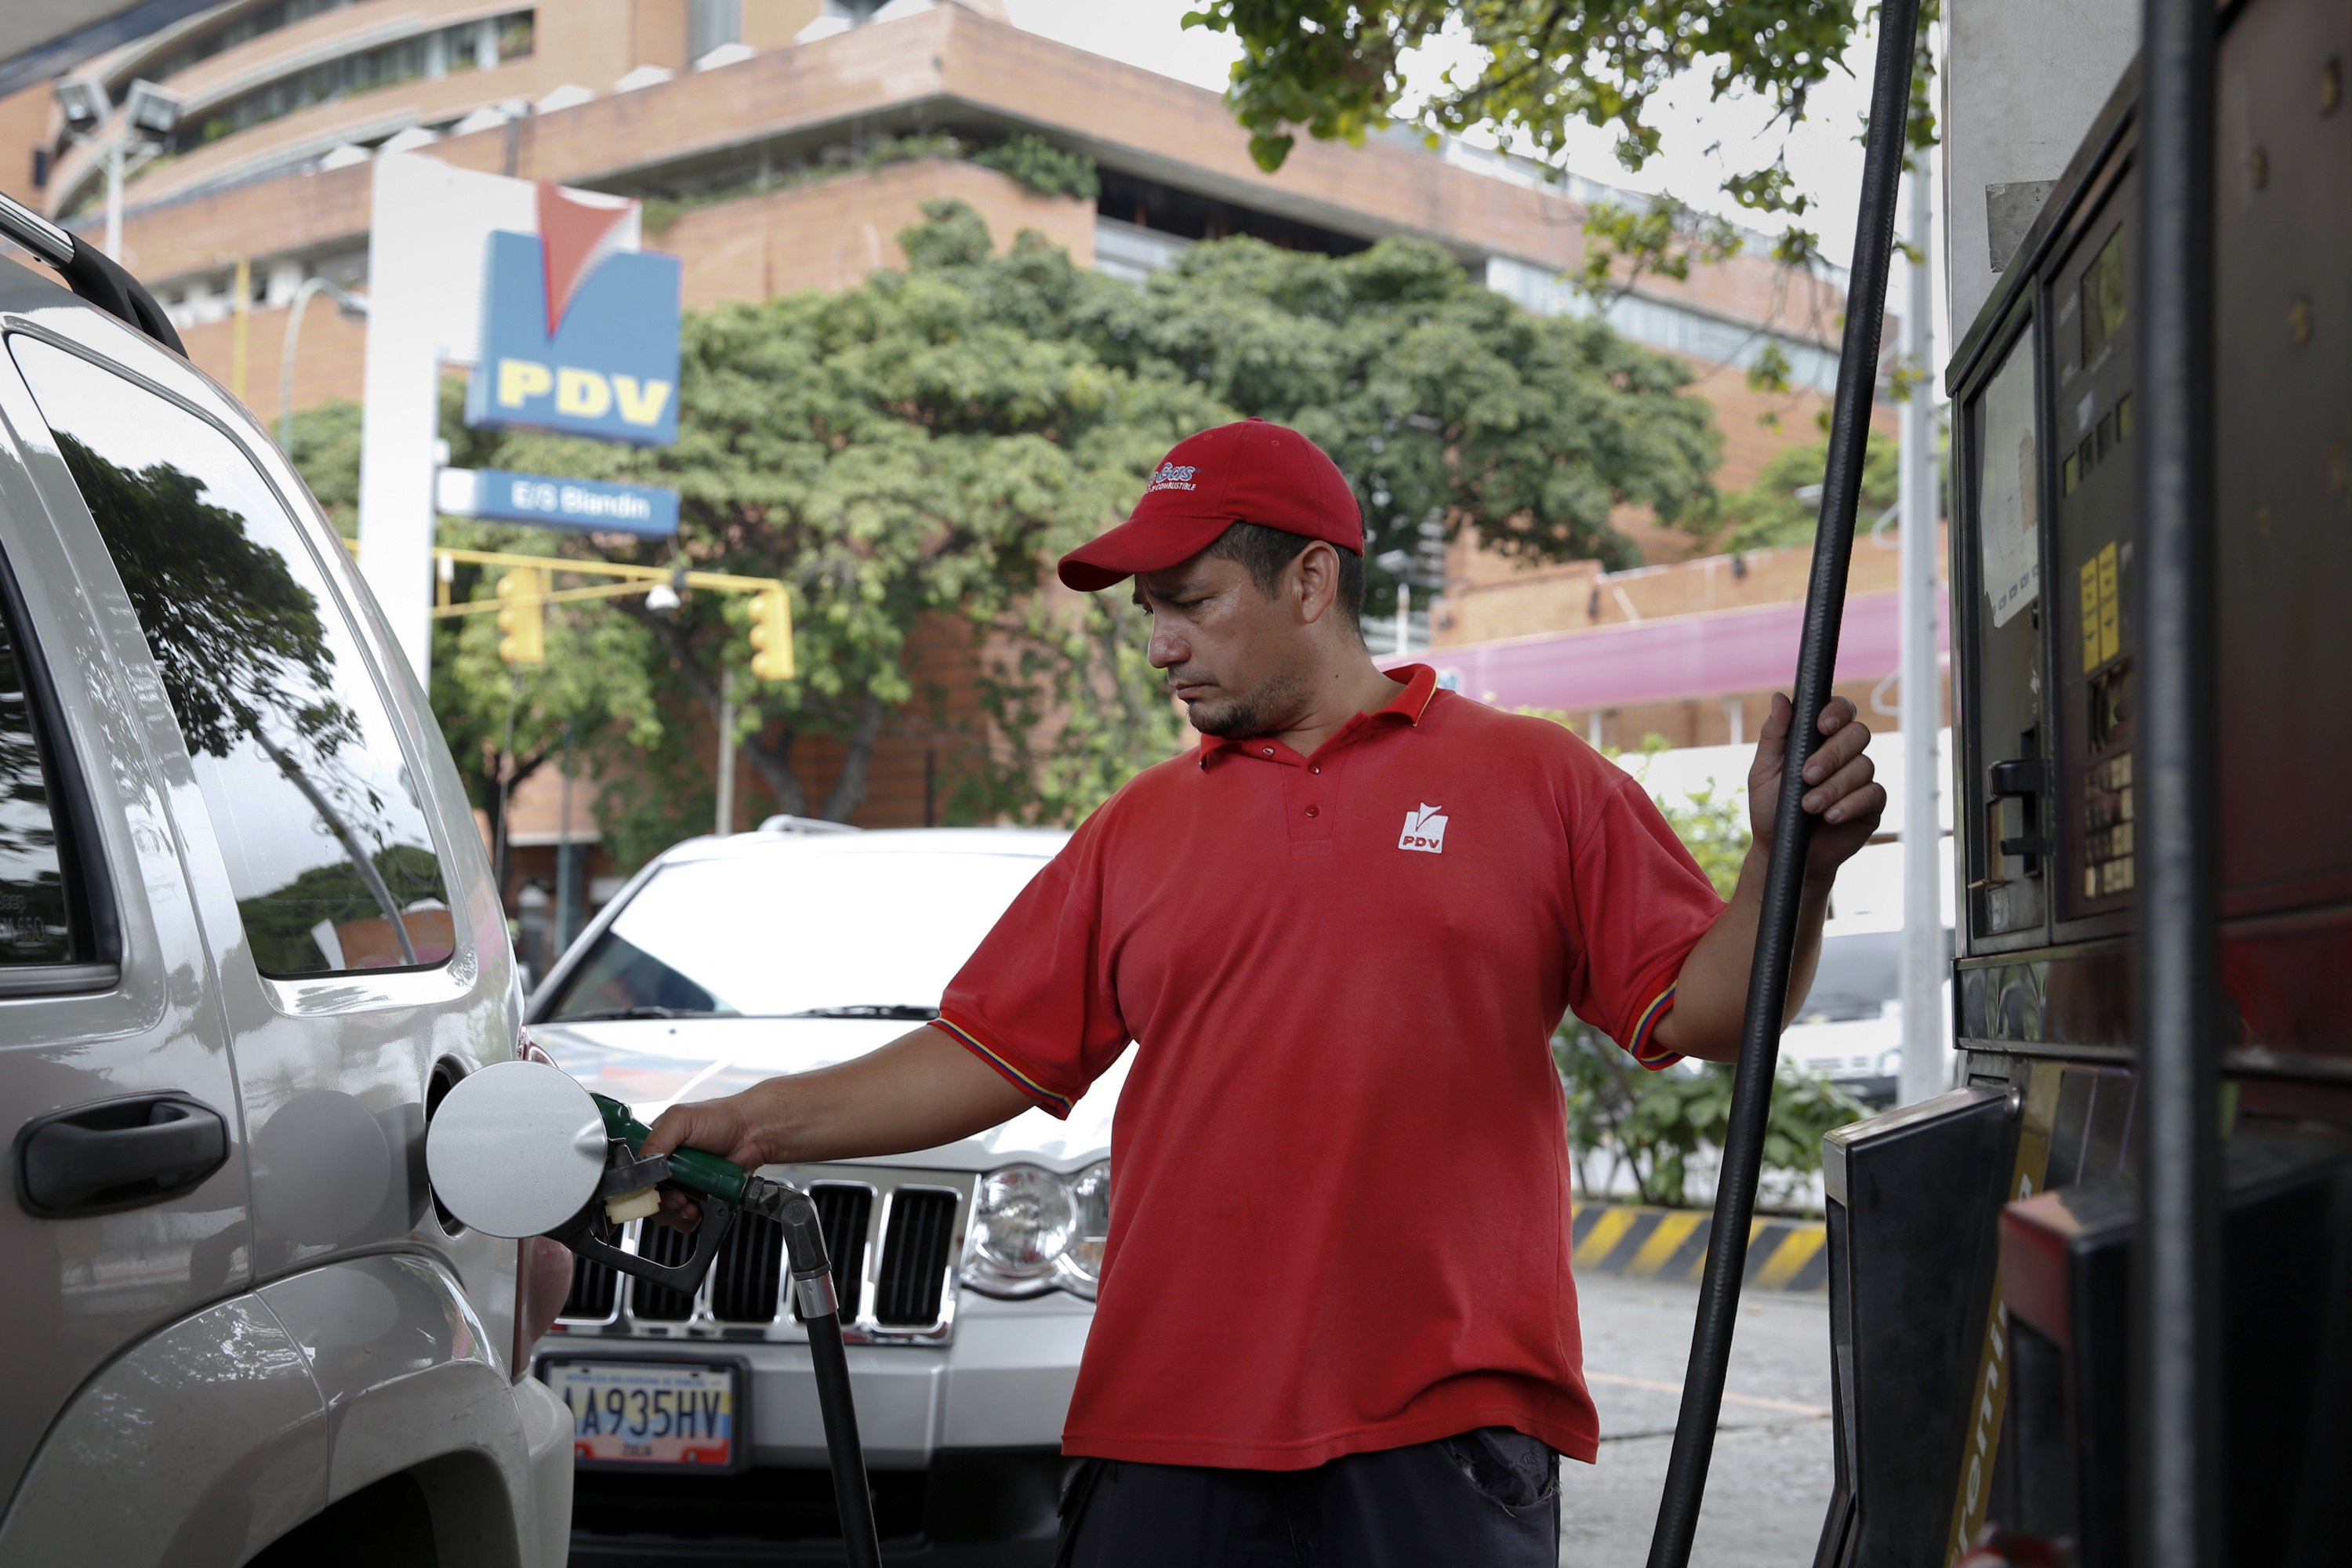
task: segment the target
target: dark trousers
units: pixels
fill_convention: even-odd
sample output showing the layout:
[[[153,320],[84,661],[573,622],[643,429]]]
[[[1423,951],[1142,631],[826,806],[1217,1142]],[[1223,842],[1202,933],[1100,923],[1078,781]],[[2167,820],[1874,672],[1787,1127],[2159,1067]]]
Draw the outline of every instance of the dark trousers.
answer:
[[[1168,1466],[1090,1458],[1080,1460],[1063,1492],[1061,1563],[1069,1568],[1558,1568],[1559,1534],[1559,1457],[1538,1440],[1503,1427],[1489,1427],[1430,1443],[1346,1456],[1309,1470],[1269,1471]]]

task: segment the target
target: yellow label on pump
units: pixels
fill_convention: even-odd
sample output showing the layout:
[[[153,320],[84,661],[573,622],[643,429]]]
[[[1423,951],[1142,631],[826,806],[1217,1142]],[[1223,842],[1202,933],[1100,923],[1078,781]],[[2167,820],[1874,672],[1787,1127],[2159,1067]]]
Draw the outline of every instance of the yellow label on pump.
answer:
[[[2116,658],[2119,651],[2119,616],[2120,607],[2118,545],[2112,542],[2103,548],[2096,559],[2099,578],[2101,658],[2103,661]]]
[[[2082,623],[2082,658],[2084,673],[2116,657],[2120,650],[2119,621],[2120,606],[2118,545],[2111,542],[2079,568],[2079,597]]]
[[[2097,563],[2094,560],[2084,562],[2080,571],[2080,601],[2082,626],[2082,658],[2084,672],[2088,673],[2099,663],[2101,644],[2099,583]]]

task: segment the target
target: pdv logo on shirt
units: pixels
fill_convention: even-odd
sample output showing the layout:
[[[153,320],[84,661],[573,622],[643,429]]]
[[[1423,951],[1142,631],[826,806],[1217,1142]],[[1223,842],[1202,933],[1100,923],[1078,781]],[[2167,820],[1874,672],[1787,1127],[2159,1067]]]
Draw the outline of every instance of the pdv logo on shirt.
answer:
[[[1442,854],[1449,818],[1441,813],[1440,807],[1424,803],[1415,811],[1407,812],[1398,847],[1402,849]]]

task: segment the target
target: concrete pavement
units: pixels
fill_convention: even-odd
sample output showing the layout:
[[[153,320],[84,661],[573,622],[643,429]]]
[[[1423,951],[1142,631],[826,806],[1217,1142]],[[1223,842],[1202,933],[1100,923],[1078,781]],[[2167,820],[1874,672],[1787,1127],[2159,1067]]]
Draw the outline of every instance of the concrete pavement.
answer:
[[[1826,1299],[1822,1295],[1752,1292],[1743,1298],[1720,1429],[1692,1561],[1704,1568],[1787,1568],[1810,1563],[1831,1493],[1833,1465]],[[1562,1568],[1622,1568],[1644,1562],[1661,1494],[1696,1301],[1695,1286],[1591,1274],[1578,1279],[1588,1381],[1600,1412],[1602,1437],[1596,1465],[1563,1464]]]

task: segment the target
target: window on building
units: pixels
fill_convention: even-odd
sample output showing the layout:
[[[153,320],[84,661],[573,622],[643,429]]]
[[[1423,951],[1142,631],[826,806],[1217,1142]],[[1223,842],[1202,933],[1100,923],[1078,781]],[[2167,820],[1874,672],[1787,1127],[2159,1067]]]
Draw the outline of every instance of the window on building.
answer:
[[[492,67],[533,54],[535,47],[535,12],[525,10],[439,28],[314,64],[186,116],[174,140],[176,151],[184,152],[321,103],[411,80]]]
[[[277,0],[273,3],[246,12],[223,24],[188,38],[160,59],[141,68],[140,75],[160,83],[205,59],[310,17],[356,4],[360,0]]]
[[[146,637],[189,752],[257,969],[274,978],[435,964],[450,956],[454,928],[420,795],[353,634],[298,526],[248,458],[215,426],[74,354],[20,335],[9,343],[106,542]]]
[[[687,58],[689,64],[699,61],[714,48],[741,41],[741,0],[689,0]]]
[[[75,892],[69,886],[56,812],[56,794],[29,692],[15,629],[0,617],[0,965],[58,964],[89,957],[76,939]]]

